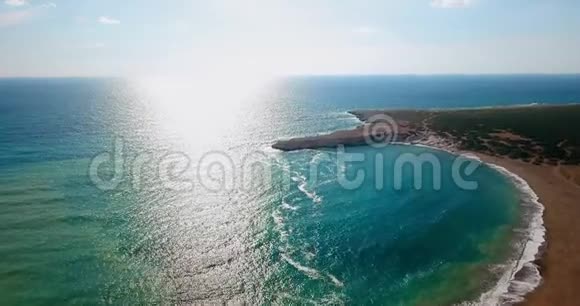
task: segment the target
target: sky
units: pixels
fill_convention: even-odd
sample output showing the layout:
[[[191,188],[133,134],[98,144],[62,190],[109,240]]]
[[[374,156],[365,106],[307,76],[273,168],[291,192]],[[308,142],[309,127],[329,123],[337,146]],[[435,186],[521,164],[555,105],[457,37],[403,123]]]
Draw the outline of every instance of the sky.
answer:
[[[244,75],[248,73],[268,75],[303,74],[467,74],[490,73],[580,73],[580,0],[367,0],[348,1],[316,0],[209,0],[203,1],[163,0],[0,0],[0,77],[88,76],[130,76],[179,74],[220,75],[227,74]]]

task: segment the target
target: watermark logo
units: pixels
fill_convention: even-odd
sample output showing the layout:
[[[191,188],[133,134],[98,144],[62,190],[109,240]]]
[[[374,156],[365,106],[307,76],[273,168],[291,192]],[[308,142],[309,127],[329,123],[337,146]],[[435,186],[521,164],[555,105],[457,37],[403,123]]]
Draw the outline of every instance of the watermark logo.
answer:
[[[114,140],[113,152],[104,152],[97,155],[92,159],[89,168],[89,178],[97,188],[106,191],[115,190],[123,180],[125,175],[125,157],[123,153],[124,142],[120,137]],[[108,171],[106,175],[101,172],[102,166],[107,166],[111,167],[112,164],[112,172]]]
[[[270,186],[275,183],[278,190],[289,190],[296,182],[295,178],[296,172],[283,156],[276,159],[262,151],[251,151],[241,156],[225,151],[209,151],[194,160],[182,152],[128,152],[128,146],[121,137],[113,141],[111,150],[98,154],[91,160],[88,171],[88,175],[92,183],[99,189],[105,191],[117,190],[126,182],[133,190],[160,189],[186,193],[196,188],[201,188],[210,192],[231,191],[236,190],[246,192],[256,190],[261,186]],[[478,182],[471,178],[482,162],[470,155],[460,155],[455,157],[452,162],[441,163],[441,155],[430,151],[408,152],[403,151],[395,157],[381,149],[348,151],[341,145],[334,151],[320,151],[311,158],[305,171],[300,175],[307,179],[309,186],[316,186],[321,182],[321,170],[327,171],[323,178],[326,182],[333,181],[346,190],[353,190],[372,184],[377,191],[389,187],[395,190],[403,190],[407,185],[417,190],[425,188],[441,190],[445,177],[450,177],[454,185],[463,190],[474,190],[479,187]],[[397,126],[381,115],[380,125],[375,126],[383,137],[370,139],[374,148],[385,146],[396,136]],[[334,178],[328,176],[328,168],[334,169]],[[392,186],[385,185],[385,181],[392,182]],[[366,166],[357,168],[357,164]]]
[[[398,126],[395,120],[389,116],[385,114],[377,114],[370,117],[367,121],[363,127],[363,136],[367,145],[376,148],[382,148],[388,145],[393,142],[397,141],[398,132],[399,132]]]
[[[393,170],[396,175],[394,177],[394,188],[400,191],[403,187],[403,174],[405,165],[409,165],[411,167],[413,175],[413,185],[416,190],[419,190],[423,188],[424,172],[425,165],[432,167],[432,180],[433,184],[432,188],[435,190],[441,190],[441,184],[442,175],[441,170],[441,164],[438,158],[434,154],[430,153],[412,154],[414,153],[404,153],[396,158]]]

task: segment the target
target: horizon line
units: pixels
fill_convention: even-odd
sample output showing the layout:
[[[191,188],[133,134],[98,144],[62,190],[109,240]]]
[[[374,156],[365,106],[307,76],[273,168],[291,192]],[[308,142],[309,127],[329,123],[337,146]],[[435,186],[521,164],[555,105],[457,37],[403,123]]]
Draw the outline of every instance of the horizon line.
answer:
[[[294,74],[278,75],[270,77],[272,79],[290,77],[348,77],[389,76],[580,76],[580,72],[553,73],[549,72],[532,72],[528,73],[335,73],[328,73],[330,74],[322,73],[318,74],[314,73]],[[15,79],[129,79],[133,78],[157,76],[180,77],[187,77],[187,75],[179,75],[161,74],[159,75],[128,75],[124,76],[118,75],[117,76],[113,75],[75,76],[76,75],[66,76],[0,76],[0,80]]]

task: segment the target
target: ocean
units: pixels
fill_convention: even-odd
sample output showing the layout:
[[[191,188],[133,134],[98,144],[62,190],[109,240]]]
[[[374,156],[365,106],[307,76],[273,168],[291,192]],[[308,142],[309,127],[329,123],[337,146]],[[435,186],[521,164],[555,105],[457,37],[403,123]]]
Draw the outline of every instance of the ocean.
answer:
[[[194,303],[305,304],[447,305],[481,301],[510,275],[527,242],[533,210],[526,194],[517,181],[487,165],[479,165],[465,179],[477,185],[474,189],[458,183],[453,170],[458,160],[454,155],[429,148],[403,145],[281,152],[269,147],[277,139],[324,133],[361,124],[346,111],[355,109],[480,107],[547,103],[580,103],[580,75],[537,75],[489,76],[322,76],[294,77],[265,82],[256,80],[110,79],[102,78],[0,79],[0,278],[0,301],[5,305],[94,304],[190,304]],[[431,157],[437,164],[424,166],[417,188],[414,168],[396,166],[401,155]],[[344,186],[363,173],[365,178],[353,185]],[[356,157],[356,161],[342,162],[343,156]]]

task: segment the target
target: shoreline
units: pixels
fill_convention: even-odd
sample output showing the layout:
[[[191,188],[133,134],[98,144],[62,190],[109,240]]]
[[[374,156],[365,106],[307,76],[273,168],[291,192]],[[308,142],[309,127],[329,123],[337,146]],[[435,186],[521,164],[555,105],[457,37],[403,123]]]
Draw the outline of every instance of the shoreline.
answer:
[[[543,250],[547,244],[546,235],[547,230],[544,225],[543,215],[546,207],[541,203],[538,195],[524,178],[507,168],[485,160],[487,156],[478,156],[490,167],[508,177],[510,180],[520,192],[520,206],[522,209],[522,215],[526,213],[525,209],[532,211],[530,216],[521,215],[521,217],[526,219],[526,229],[525,236],[521,237],[525,240],[523,248],[519,258],[514,262],[510,264],[511,268],[506,271],[493,290],[484,294],[489,296],[494,301],[502,304],[507,303],[514,304],[524,302],[526,297],[540,286],[543,279],[541,274],[540,267],[537,263],[543,255]]]
[[[576,200],[580,198],[580,188],[576,185],[560,175],[558,166],[544,165],[532,165],[516,160],[476,153],[484,162],[501,167],[523,179],[526,183],[537,196],[544,208],[542,221],[546,230],[544,240],[544,245],[539,246],[536,258],[530,259],[533,264],[537,266],[541,282],[528,291],[518,303],[522,305],[574,305],[580,293],[576,291],[575,287],[580,277],[575,271],[580,271],[580,260],[575,258],[579,248],[574,235],[580,227],[575,217],[580,211]]]
[[[488,155],[474,153],[480,160],[495,170],[506,176],[515,186],[520,193],[520,207],[526,209],[529,205],[532,212],[531,216],[522,215],[521,218],[526,218],[527,226],[525,235],[521,238],[526,239],[520,257],[514,262],[510,263],[510,268],[506,270],[494,288],[482,295],[482,302],[488,298],[492,301],[498,304],[518,304],[524,302],[528,296],[538,288],[543,283],[543,277],[541,272],[541,268],[538,264],[542,257],[547,244],[547,230],[544,224],[544,216],[545,208],[544,204],[540,201],[540,197],[525,178],[521,174],[516,173],[509,161],[501,162]],[[527,213],[522,210],[522,214]]]
[[[520,207],[531,206],[532,214],[526,221],[526,232],[522,238],[526,239],[520,257],[506,263],[507,267],[496,284],[490,289],[482,293],[477,301],[464,301],[459,305],[488,305],[521,304],[526,305],[527,297],[537,289],[543,283],[543,277],[541,273],[541,268],[538,264],[542,257],[547,244],[547,231],[545,227],[543,218],[545,207],[540,201],[540,197],[521,174],[510,164],[517,161],[504,159],[500,161],[498,157],[487,155],[479,152],[459,150],[451,145],[437,145],[420,142],[414,143],[392,143],[398,145],[418,146],[445,152],[457,156],[461,156],[479,161],[508,178],[508,179],[520,193]],[[437,143],[444,143],[443,140]]]
[[[580,271],[580,260],[576,259],[574,263],[567,263],[580,249],[574,238],[574,229],[580,230],[580,226],[574,217],[580,215],[580,208],[576,204],[575,211],[569,211],[580,197],[580,185],[561,176],[558,167],[574,167],[572,166],[537,165],[501,156],[493,156],[479,152],[458,149],[451,143],[443,139],[431,139],[426,142],[419,141],[414,143],[393,143],[399,145],[419,146],[441,151],[457,156],[462,155],[479,160],[507,177],[521,194],[530,196],[533,203],[539,205],[536,216],[540,219],[529,218],[527,237],[533,238],[527,241],[520,260],[511,263],[514,273],[508,268],[494,287],[484,293],[475,301],[466,301],[459,305],[513,305],[534,306],[557,305],[574,305],[580,294],[575,289],[574,285],[580,277],[574,274],[574,270]],[[567,236],[552,233],[553,228],[568,232]],[[554,209],[558,212],[556,218],[548,218]],[[557,254],[568,247],[567,255]],[[569,216],[565,222],[561,222],[561,215]],[[520,205],[530,204],[525,199],[521,199]],[[580,175],[580,166],[575,169]],[[562,194],[567,195],[563,200]]]
[[[496,304],[535,306],[551,305],[572,306],[580,299],[580,292],[575,288],[580,282],[580,238],[580,223],[577,219],[580,214],[580,146],[576,145],[579,135],[573,127],[580,115],[580,103],[558,105],[524,105],[516,107],[438,110],[368,110],[347,112],[359,120],[361,124],[350,130],[340,130],[321,135],[280,140],[273,144],[272,148],[284,151],[366,145],[371,141],[385,141],[395,144],[423,146],[457,155],[470,154],[510,178],[520,192],[523,199],[528,194],[529,201],[537,206],[536,235],[529,238],[518,265],[507,281],[502,277],[493,290],[482,294],[480,301],[463,302],[463,305],[491,305],[482,300],[485,294],[496,297]],[[534,231],[534,218],[529,218],[528,230]],[[386,116],[387,121],[375,121],[374,115]],[[380,129],[385,122],[390,125],[385,129]]]
[[[392,145],[411,146],[422,147],[445,152],[454,156],[461,156],[479,161],[507,178],[520,193],[520,207],[533,205],[533,215],[526,221],[525,236],[521,237],[525,240],[521,256],[506,263],[507,267],[496,284],[491,288],[481,294],[477,300],[470,300],[462,302],[458,305],[537,305],[526,303],[529,297],[543,282],[540,265],[537,264],[541,259],[547,243],[545,226],[543,216],[546,207],[540,201],[540,197],[527,181],[525,173],[516,169],[511,164],[518,161],[487,155],[482,153],[457,149],[449,142],[442,139],[431,138],[427,141],[405,142],[393,142]],[[534,166],[522,163],[522,166]]]

